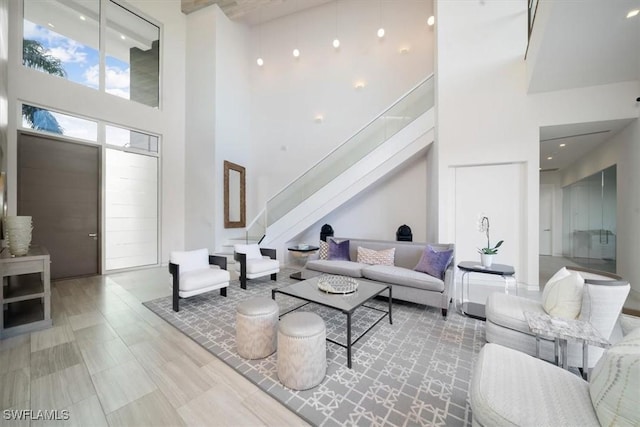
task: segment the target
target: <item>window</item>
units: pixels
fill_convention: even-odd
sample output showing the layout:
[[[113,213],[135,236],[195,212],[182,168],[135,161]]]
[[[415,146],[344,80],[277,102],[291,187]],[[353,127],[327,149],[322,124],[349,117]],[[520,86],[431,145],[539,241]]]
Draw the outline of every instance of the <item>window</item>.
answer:
[[[160,28],[112,0],[24,0],[23,65],[99,90],[153,107],[159,107],[159,64]],[[100,41],[101,36],[105,40],[104,67],[100,66]],[[106,25],[100,28],[100,11],[104,12]]]
[[[93,142],[97,142],[97,122],[81,118],[26,104],[22,104],[22,128],[31,129],[48,133],[67,136]]]
[[[137,150],[147,151],[154,153],[158,153],[158,137],[151,135],[122,128],[108,125],[105,126],[106,138],[106,144],[126,148],[133,148]]]
[[[62,77],[77,83],[98,89],[99,85],[98,73],[99,65],[99,0],[89,0],[79,3],[72,1],[66,2],[51,0],[46,1],[38,0],[24,0],[23,65],[45,72]]]

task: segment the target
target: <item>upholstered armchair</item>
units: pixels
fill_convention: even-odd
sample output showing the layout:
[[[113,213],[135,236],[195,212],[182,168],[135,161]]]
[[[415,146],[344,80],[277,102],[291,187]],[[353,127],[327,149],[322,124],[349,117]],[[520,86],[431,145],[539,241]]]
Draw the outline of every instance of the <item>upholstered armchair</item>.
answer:
[[[271,275],[271,280],[277,280],[277,274],[279,271],[279,262],[276,258],[276,249],[261,248],[256,244],[238,244],[234,246],[234,259],[237,261],[236,268],[239,273],[240,284],[242,289],[246,289],[247,279],[252,279],[268,275]]]
[[[570,272],[577,272],[584,280],[581,301],[577,307],[578,319],[587,321],[599,331],[602,336],[614,342],[620,338],[620,332],[614,337],[614,330],[630,288],[629,282],[614,274],[575,267],[565,267]],[[499,344],[532,355],[536,355],[536,337],[530,330],[524,312],[546,313],[541,301],[500,293],[491,293],[487,299],[486,306],[486,342]],[[568,366],[583,368],[582,347],[579,343],[568,341]],[[540,357],[550,361],[556,359],[553,340],[540,339]],[[588,356],[589,368],[593,367],[602,355],[604,349],[589,345]]]
[[[169,271],[172,276],[173,294],[173,310],[179,312],[179,299],[189,297],[214,290],[219,289],[222,296],[227,297],[226,289],[229,285],[230,275],[226,270],[227,266],[227,259],[221,256],[209,255],[208,250],[206,248],[190,251],[175,251],[170,253]]]

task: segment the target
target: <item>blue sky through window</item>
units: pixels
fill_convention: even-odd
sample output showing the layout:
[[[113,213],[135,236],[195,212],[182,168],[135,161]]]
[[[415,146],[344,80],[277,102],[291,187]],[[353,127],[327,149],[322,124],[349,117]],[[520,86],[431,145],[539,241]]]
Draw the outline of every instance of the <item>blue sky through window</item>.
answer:
[[[99,54],[98,50],[62,35],[48,28],[33,23],[24,19],[24,39],[34,40],[40,43],[46,49],[47,53],[59,59],[66,71],[68,80],[96,89],[99,89]],[[129,64],[111,56],[106,56],[105,91],[114,95],[129,99],[130,87],[130,69]]]

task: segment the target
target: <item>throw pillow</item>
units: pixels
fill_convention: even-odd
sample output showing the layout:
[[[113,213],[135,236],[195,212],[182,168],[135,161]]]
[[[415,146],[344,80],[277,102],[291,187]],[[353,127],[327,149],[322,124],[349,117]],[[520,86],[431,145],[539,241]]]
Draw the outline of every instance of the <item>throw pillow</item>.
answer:
[[[551,286],[546,286],[570,275],[569,269],[568,271],[566,267],[565,267],[563,267],[555,273],[546,283],[543,289],[542,296],[542,301],[546,300],[548,293],[550,292]]]
[[[394,266],[395,248],[392,248],[378,251],[362,247],[357,247],[357,262],[359,263],[373,265],[385,265]]]
[[[439,279],[443,279],[445,272],[453,257],[453,250],[437,251],[429,244],[424,250],[422,255],[418,263],[413,270],[428,274]]]
[[[329,244],[325,241],[321,240],[319,244],[319,259],[322,260],[327,260],[329,255],[328,253],[329,251]]]
[[[350,241],[348,239],[338,243],[332,239],[329,241],[329,245],[328,260],[343,260],[350,261],[349,250]]]
[[[640,329],[635,329],[626,336],[618,343],[606,351],[593,369],[590,380],[589,391],[592,403],[601,425],[621,425],[636,426],[640,425],[640,405],[638,405],[638,390],[640,390]]]
[[[262,259],[262,255],[259,248],[258,244],[234,244],[234,250],[239,253],[243,253],[246,254],[246,259]]]
[[[582,302],[582,296],[584,280],[580,274],[576,272],[569,272],[569,275],[561,278],[545,285],[542,303],[544,309],[550,316],[570,319],[576,319],[580,313]]]

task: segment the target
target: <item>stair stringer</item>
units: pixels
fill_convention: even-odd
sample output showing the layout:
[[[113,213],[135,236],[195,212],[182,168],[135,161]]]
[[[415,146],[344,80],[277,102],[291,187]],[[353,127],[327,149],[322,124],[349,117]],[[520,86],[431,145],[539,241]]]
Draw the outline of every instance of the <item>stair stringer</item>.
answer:
[[[309,227],[388,174],[426,148],[434,141],[434,108],[431,108],[348,169],[267,228],[266,236],[260,246],[277,249],[278,256],[281,260],[285,260],[286,244]]]

